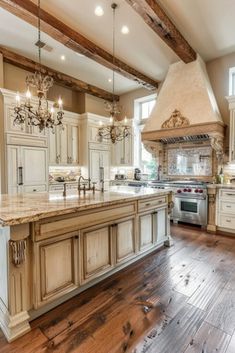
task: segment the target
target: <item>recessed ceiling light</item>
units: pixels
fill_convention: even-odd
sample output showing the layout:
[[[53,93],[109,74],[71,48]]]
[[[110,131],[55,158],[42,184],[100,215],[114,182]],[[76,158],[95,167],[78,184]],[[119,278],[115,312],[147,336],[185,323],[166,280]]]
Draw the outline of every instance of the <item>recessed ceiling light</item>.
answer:
[[[65,55],[61,55],[61,57],[60,57],[62,61],[65,61],[66,58]]]
[[[103,16],[104,12],[103,8],[100,6],[96,6],[95,11],[94,11],[96,16],[100,16],[98,17]]]
[[[129,33],[129,29],[125,24],[123,27],[122,25],[121,32],[124,34],[128,34]]]
[[[110,79],[109,77],[108,82],[110,82],[111,84],[112,80],[111,77]]]

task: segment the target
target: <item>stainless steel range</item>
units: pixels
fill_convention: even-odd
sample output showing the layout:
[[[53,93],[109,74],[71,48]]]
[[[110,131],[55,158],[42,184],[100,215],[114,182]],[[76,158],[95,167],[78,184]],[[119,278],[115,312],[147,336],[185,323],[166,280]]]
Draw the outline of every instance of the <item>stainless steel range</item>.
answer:
[[[148,184],[151,187],[162,189],[168,188],[172,189],[175,195],[175,204],[172,213],[171,217],[174,223],[178,223],[179,221],[184,222],[200,225],[204,228],[207,224],[207,188],[206,183],[199,181],[171,181],[153,181]]]

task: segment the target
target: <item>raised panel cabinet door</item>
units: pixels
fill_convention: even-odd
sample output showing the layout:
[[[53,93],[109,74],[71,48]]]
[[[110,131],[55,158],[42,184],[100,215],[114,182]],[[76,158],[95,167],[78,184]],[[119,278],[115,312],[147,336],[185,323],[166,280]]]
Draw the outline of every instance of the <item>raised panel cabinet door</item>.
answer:
[[[116,258],[117,262],[121,262],[127,259],[135,254],[135,236],[134,223],[134,219],[130,219],[122,222],[118,222],[118,223],[116,227]]]
[[[58,130],[57,135],[58,139],[57,148],[59,152],[58,156],[59,162],[59,164],[64,165],[68,164],[68,157],[69,159],[68,150],[68,128],[69,128],[67,124],[63,124],[63,128],[59,129]]]
[[[39,185],[43,184],[47,185],[48,175],[47,151],[47,149],[45,148],[27,147],[21,147],[21,155],[23,170],[23,184],[24,186],[31,185]]]
[[[78,287],[78,280],[77,276],[78,266],[76,251],[76,241],[74,237],[62,240],[49,244],[41,245],[39,249],[39,262],[41,285],[40,301],[43,302],[50,300],[63,295],[72,290]]]
[[[100,154],[100,166],[103,167],[104,167],[104,180],[109,180],[110,178],[110,152],[108,151],[101,151]]]
[[[8,145],[7,148],[7,184],[8,182],[7,189],[9,194],[16,194],[19,190],[21,182],[21,177],[19,168],[21,167],[20,160],[20,147],[18,146],[12,146]]]
[[[139,247],[140,251],[143,250],[144,250],[152,246],[153,246],[154,242],[153,229],[153,218],[152,214],[146,214],[148,215],[143,215],[139,217]]]
[[[112,266],[111,243],[111,237],[110,226],[105,226],[92,230],[83,232],[83,257],[84,255],[83,264],[83,278],[86,279],[93,276],[97,276],[97,274],[101,274],[107,271]]]
[[[100,164],[100,151],[98,150],[94,150],[90,149],[89,152],[89,161],[90,169],[89,167],[90,174],[90,178],[94,181],[98,182],[99,180],[99,169],[101,165]]]
[[[70,142],[69,140],[71,150],[70,154],[71,162],[69,163],[77,165],[79,162],[79,130],[78,126],[73,126],[73,124],[70,128]]]
[[[160,210],[159,210],[155,213],[154,218],[156,220],[156,224],[155,226],[155,221],[153,222],[155,227],[157,231],[157,238],[156,236],[157,243],[160,243],[165,241],[166,240],[167,232],[167,226],[166,222],[167,218],[167,209],[165,208]]]
[[[58,163],[59,161],[57,157],[57,150],[56,131],[54,132],[51,130],[50,129],[48,138],[49,142],[49,165],[54,165]]]

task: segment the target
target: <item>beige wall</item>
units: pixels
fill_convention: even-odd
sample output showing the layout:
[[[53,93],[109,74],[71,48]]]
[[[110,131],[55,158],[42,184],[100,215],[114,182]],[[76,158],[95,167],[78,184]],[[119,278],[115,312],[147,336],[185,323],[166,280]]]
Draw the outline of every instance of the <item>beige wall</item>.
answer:
[[[229,67],[235,67],[235,53],[231,54],[227,55],[211,61],[207,62],[207,69],[211,82],[217,102],[219,106],[220,111],[225,123],[229,123],[229,114],[228,103],[225,97],[229,95]]]
[[[140,98],[156,93],[156,91],[151,91],[144,88],[139,88],[139,89],[129,92],[120,96],[120,105],[122,108],[121,117],[124,118],[125,116],[129,118],[134,118],[134,100]]]
[[[229,132],[229,114],[228,103],[225,97],[229,95],[229,67],[235,67],[235,53],[231,53],[233,54],[226,55],[217,59],[207,62],[207,69],[208,73],[214,93],[223,119],[225,123],[228,127],[227,129],[226,144],[228,147],[229,138],[228,140]]]
[[[85,94],[77,92],[68,88],[63,87],[56,84],[55,83],[48,93],[48,99],[54,101],[58,99],[59,95],[61,95],[64,105],[64,109],[75,112],[80,113],[85,113]],[[15,91],[24,92],[26,89],[25,82],[26,76],[30,73],[27,71],[19,68],[13,65],[4,62],[4,88]],[[0,72],[0,84],[1,82],[1,70]],[[93,104],[93,111],[95,111],[95,107]],[[100,111],[100,109],[97,110]]]
[[[94,96],[87,94],[86,93],[85,104],[85,111],[88,112],[100,115],[106,116],[107,114],[106,110],[105,112],[104,100]]]

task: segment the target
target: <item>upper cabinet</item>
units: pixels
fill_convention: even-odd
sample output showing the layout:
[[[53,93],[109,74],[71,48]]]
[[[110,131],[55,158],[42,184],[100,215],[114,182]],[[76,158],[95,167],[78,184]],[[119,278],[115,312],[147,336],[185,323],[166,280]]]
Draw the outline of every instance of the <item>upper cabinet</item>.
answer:
[[[235,96],[228,96],[227,99],[229,103],[230,117],[230,136],[229,153],[229,158],[230,162],[235,162]]]
[[[53,131],[49,131],[49,165],[79,165],[79,115],[74,113],[68,112],[65,111],[63,122],[63,127],[58,126],[53,133]]]
[[[133,136],[131,132],[131,135],[124,139],[125,140],[120,141],[113,145],[112,146],[112,151],[111,160],[112,166],[132,166],[133,164]]]

